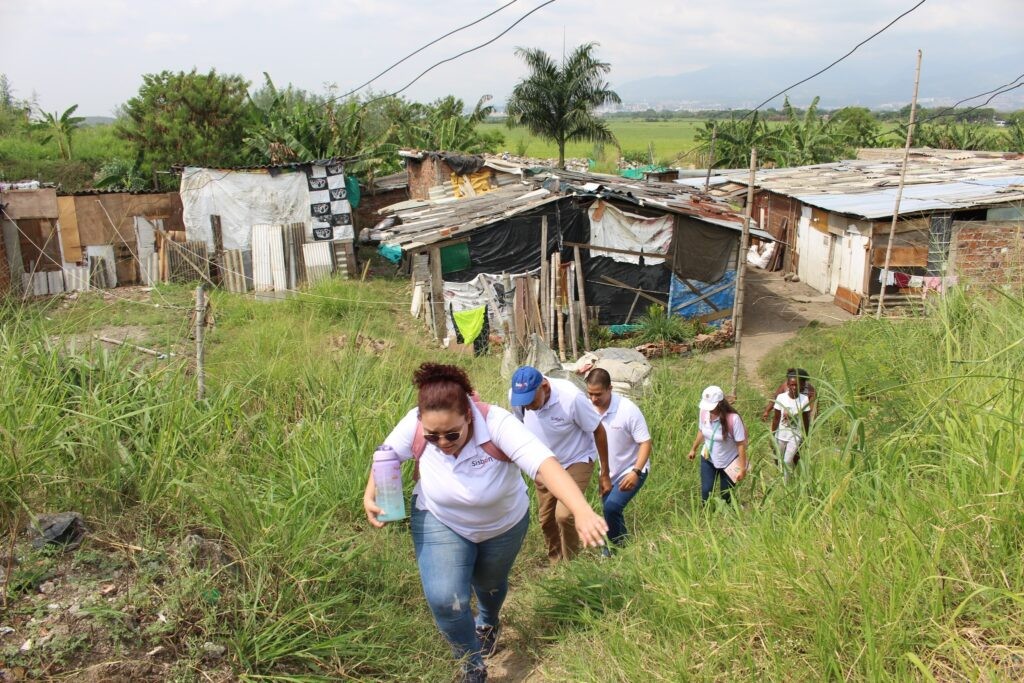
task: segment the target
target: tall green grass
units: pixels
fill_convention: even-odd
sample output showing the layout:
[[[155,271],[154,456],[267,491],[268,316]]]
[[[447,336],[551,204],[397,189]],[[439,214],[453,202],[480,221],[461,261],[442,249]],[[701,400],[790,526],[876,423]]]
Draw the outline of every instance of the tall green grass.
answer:
[[[652,476],[628,511],[634,542],[609,562],[588,556],[552,572],[540,572],[540,535],[533,529],[516,569],[508,618],[551,680],[886,679],[1018,679],[1024,648],[1024,548],[1021,434],[1024,321],[1020,297],[967,298],[956,292],[926,319],[903,322],[863,320],[836,330],[810,329],[764,364],[769,386],[792,364],[809,368],[819,388],[821,411],[795,482],[786,487],[770,459],[768,428],[755,420],[765,400],[753,386],[741,385],[737,402],[751,432],[752,473],[731,505],[700,506],[696,464],[687,461],[700,391],[709,383],[727,384],[728,363],[656,361],[654,388],[641,401],[655,440]],[[21,513],[78,509],[103,533],[173,548],[191,531],[220,541],[233,561],[223,570],[182,569],[164,590],[175,638],[227,641],[233,668],[249,680],[446,680],[454,669],[423,601],[407,531],[399,526],[373,532],[364,522],[360,500],[372,449],[413,403],[410,373],[421,361],[438,358],[423,330],[405,314],[409,293],[405,282],[330,282],[298,298],[271,304],[218,291],[212,296],[216,325],[208,334],[206,401],[196,402],[184,288],[163,290],[160,310],[81,298],[72,308],[7,309],[0,327],[0,513],[9,524]],[[167,361],[63,343],[109,314],[128,324],[133,311],[181,354]],[[506,388],[497,357],[448,356],[468,369],[486,399],[503,403]],[[359,334],[391,343],[373,353],[358,342]]]
[[[545,652],[545,671],[552,680],[1020,680],[1024,672],[1024,478],[1022,474],[1024,327],[1021,298],[1001,296],[993,300],[953,293],[928,318],[905,322],[862,320],[832,331],[813,329],[768,361],[767,367],[812,366],[823,409],[804,449],[799,478],[786,487],[771,460],[763,424],[753,427],[754,472],[740,490],[738,506],[701,508],[696,501],[697,478],[680,445],[666,452],[657,436],[652,477],[635,502],[634,517],[641,531],[630,548],[606,565],[577,564],[539,583],[531,595],[538,633],[557,642]],[[647,409],[655,424],[664,424],[667,415],[658,404]],[[692,416],[684,415],[678,427],[692,435]],[[678,393],[692,405],[695,384]],[[755,398],[739,400],[760,409]]]

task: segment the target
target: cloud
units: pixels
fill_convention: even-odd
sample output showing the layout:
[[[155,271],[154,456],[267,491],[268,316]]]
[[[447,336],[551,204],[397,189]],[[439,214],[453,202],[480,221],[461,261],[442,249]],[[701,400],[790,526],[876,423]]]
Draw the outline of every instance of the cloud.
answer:
[[[151,32],[142,37],[142,48],[148,51],[161,51],[175,48],[190,42],[190,37],[183,33]]]

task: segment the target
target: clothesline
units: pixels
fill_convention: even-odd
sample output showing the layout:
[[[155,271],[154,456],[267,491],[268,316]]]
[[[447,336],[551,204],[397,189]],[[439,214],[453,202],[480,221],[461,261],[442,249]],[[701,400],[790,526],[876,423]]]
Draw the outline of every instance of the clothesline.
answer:
[[[901,288],[920,289],[926,291],[933,290],[941,293],[947,288],[957,284],[958,280],[957,275],[941,276],[928,276],[914,275],[898,271],[881,269],[878,278],[879,283],[885,286],[893,286]]]

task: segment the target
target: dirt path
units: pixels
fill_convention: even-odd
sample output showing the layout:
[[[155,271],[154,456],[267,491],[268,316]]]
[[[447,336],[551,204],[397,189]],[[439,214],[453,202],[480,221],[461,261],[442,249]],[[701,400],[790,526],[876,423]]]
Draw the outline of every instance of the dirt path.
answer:
[[[822,294],[804,283],[784,281],[781,272],[770,273],[754,268],[747,268],[746,275],[745,316],[743,322],[741,356],[741,370],[750,381],[758,382],[758,367],[768,354],[796,335],[799,330],[814,322],[823,325],[838,325],[855,317],[833,304],[831,295]],[[725,348],[702,355],[704,359],[711,362],[724,358],[734,358],[735,348]]]

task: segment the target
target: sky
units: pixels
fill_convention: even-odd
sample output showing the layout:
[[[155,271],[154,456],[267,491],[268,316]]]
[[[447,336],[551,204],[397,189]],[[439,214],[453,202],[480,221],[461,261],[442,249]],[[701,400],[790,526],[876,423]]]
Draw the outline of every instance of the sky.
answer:
[[[107,116],[138,91],[144,73],[197,69],[240,74],[257,86],[268,72],[278,86],[291,84],[320,94],[331,88],[340,93],[357,86],[432,39],[508,4],[511,0],[191,0],[0,0],[0,73],[5,73],[19,98],[37,97],[41,109],[60,112],[77,102],[79,115]],[[490,18],[440,41],[373,83],[375,92],[392,92],[407,85],[429,66],[495,37],[532,9],[540,8],[487,47],[438,67],[414,83],[404,94],[425,102],[451,93],[472,104],[485,93],[501,103],[527,70],[515,55],[516,47],[538,47],[555,56],[584,42],[599,42],[598,56],[611,64],[610,83],[647,96],[663,77],[702,70],[743,100],[756,103],[825,66],[913,5],[915,0],[558,0],[517,0]],[[929,0],[838,66],[794,94],[809,98],[817,86],[858,104],[867,84],[887,79],[910,100],[916,49],[924,50],[920,96],[947,103],[1009,83],[1024,72],[1024,0]],[[1024,107],[1024,87],[993,101],[993,105]],[[701,102],[702,92],[692,92],[686,99]],[[646,89],[628,87],[638,81],[647,83]]]

